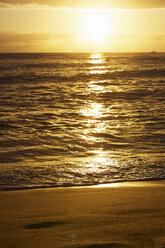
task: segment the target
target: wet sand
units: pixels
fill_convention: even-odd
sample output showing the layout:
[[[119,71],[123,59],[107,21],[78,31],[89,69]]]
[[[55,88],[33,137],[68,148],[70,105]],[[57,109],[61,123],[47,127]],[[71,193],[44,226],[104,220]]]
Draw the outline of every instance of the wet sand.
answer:
[[[59,188],[55,189],[42,189],[0,192],[0,248],[59,248],[63,247],[76,248],[124,248],[128,247],[132,248],[136,247],[161,248],[165,247],[165,181],[154,182],[149,182],[127,183],[104,185],[100,187]]]

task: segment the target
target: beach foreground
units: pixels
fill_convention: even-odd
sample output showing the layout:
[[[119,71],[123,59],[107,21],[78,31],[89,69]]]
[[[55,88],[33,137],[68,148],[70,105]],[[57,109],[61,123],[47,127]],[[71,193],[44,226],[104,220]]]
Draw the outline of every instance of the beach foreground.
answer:
[[[165,184],[163,180],[158,182],[150,182],[128,183],[115,184],[98,187],[62,188],[52,189],[43,189],[0,192],[0,248],[31,248],[35,247],[48,248],[72,247],[79,248],[130,247],[157,247],[161,248],[165,247]]]

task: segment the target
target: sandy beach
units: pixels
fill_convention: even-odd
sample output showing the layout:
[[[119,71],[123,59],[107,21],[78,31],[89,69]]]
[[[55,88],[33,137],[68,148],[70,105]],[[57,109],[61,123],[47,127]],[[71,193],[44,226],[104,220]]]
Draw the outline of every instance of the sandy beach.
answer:
[[[152,182],[124,183],[105,185],[94,187],[65,188],[10,191],[0,191],[0,248],[33,248],[35,247],[48,248],[74,247],[77,248],[125,247],[146,247],[150,248],[154,247],[161,248],[165,247],[165,181],[160,181],[156,182]]]

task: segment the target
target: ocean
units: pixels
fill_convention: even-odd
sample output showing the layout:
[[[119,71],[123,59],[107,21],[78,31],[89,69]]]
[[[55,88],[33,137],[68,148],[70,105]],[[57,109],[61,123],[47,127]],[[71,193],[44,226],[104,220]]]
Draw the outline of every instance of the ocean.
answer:
[[[97,54],[75,53],[28,54],[0,54],[0,190],[8,190],[38,188],[91,185],[114,182],[148,180],[158,180],[165,179],[165,114],[165,53],[103,53]]]

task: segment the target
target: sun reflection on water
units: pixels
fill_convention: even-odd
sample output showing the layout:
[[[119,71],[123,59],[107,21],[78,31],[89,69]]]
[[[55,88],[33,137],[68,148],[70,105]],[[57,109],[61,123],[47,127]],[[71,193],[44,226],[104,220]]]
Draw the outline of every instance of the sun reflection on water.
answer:
[[[106,128],[105,122],[100,119],[105,115],[106,111],[106,110],[105,106],[101,103],[100,102],[96,102],[93,99],[86,103],[86,104],[80,111],[83,116],[88,118],[86,123],[86,127],[84,130],[83,135],[83,139],[90,141],[97,141],[101,139],[91,135],[91,133],[101,133],[105,132]],[[97,81],[93,81],[93,80],[89,82],[87,86],[87,90],[89,95],[92,93],[93,94],[101,93],[105,91],[104,86],[101,85],[101,82],[98,83]],[[90,55],[90,63],[94,64],[98,64],[103,63],[103,59],[101,54],[94,54]],[[92,73],[97,73],[97,70],[96,72],[95,67],[91,67],[94,68],[89,72]],[[103,65],[99,66],[104,69],[104,67]]]
[[[100,85],[99,86],[97,81],[90,81],[89,86],[88,84],[89,90],[91,93],[93,93],[91,92],[96,93],[105,92],[105,90],[104,86]]]
[[[102,104],[94,102],[91,103],[83,109],[82,108],[81,112],[84,116],[89,117],[91,116],[92,119],[99,118],[102,116],[103,108]]]
[[[103,59],[102,54],[92,54],[90,55],[90,59],[89,63],[95,64],[99,64],[103,63]]]
[[[95,137],[94,134],[102,133],[106,131],[106,126],[104,122],[102,123],[103,122],[98,122],[95,120],[91,120],[90,122],[89,120],[86,126],[86,128],[83,132],[83,134],[81,134],[81,138],[89,142],[91,141],[92,143],[97,142],[102,140],[101,136],[99,139],[99,137]]]
[[[86,160],[83,164],[82,170],[83,170],[88,173],[104,173],[109,170],[111,166],[111,171],[116,172],[118,171],[119,164],[118,161],[110,156],[109,155],[107,151],[99,150],[93,150],[93,156],[87,158]]]
[[[111,110],[111,106],[105,104],[99,100],[98,94],[106,93],[108,89],[104,81],[91,80],[87,84],[87,93],[89,96],[92,95],[93,99],[89,98],[83,106],[80,111],[81,114],[84,118],[84,127],[81,133],[81,139],[85,141],[89,146],[88,150],[87,152],[89,156],[84,159],[81,170],[90,173],[103,173],[109,169],[109,167],[116,171],[118,167],[118,162],[112,155],[110,151],[103,149],[106,144],[106,136],[108,132],[110,125],[109,121],[105,117],[110,115]],[[88,69],[90,69],[90,74],[104,73],[105,69],[102,54],[92,54],[90,57],[90,63],[92,66]]]
[[[91,56],[90,54],[90,59],[89,63],[93,66],[89,67],[90,71],[88,72],[91,74],[101,74],[105,72],[105,66],[103,64],[104,60],[103,62],[103,56],[100,54],[92,54]]]

